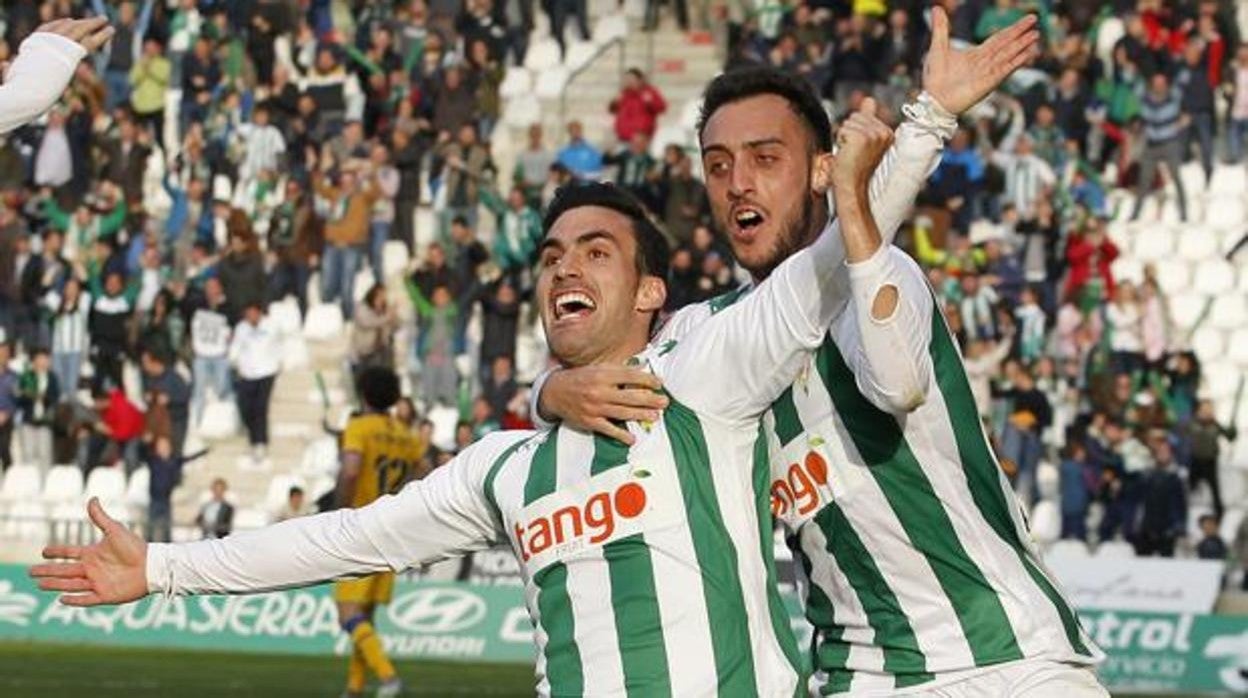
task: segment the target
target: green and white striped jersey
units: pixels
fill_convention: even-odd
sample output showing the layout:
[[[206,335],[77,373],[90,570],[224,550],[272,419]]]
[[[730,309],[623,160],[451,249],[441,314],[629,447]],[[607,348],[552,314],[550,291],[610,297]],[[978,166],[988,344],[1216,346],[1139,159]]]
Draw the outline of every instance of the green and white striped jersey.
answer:
[[[814,627],[815,683],[824,694],[892,695],[908,687],[956,680],[993,665],[1028,658],[1092,664],[1101,657],[1042,564],[1027,531],[1022,512],[983,431],[958,350],[918,266],[901,251],[894,252],[905,263],[901,292],[908,325],[903,332],[913,346],[896,347],[896,356],[924,355],[928,361],[926,401],[912,412],[897,414],[881,409],[879,392],[864,377],[861,334],[854,303],[835,319],[825,342],[795,383],[777,401],[763,422],[772,477],[772,512],[794,534],[790,539],[805,574],[804,590],[807,617]],[[681,319],[684,329],[747,294],[739,290]]]
[[[823,339],[832,316],[830,270],[839,259],[838,235],[826,232],[817,243],[786,261],[750,297],[706,321],[679,341],[652,344],[633,359],[662,378],[672,402],[659,423],[627,426],[638,439],[632,447],[564,427],[542,432],[501,432],[488,436],[427,477],[366,507],[302,519],[216,541],[151,547],[148,560],[149,588],[165,593],[255,591],[386,569],[400,570],[508,541],[521,563],[527,606],[536,630],[538,694],[545,696],[792,696],[805,690],[805,662],[776,589],[766,461],[757,454],[762,415],[794,379]]]

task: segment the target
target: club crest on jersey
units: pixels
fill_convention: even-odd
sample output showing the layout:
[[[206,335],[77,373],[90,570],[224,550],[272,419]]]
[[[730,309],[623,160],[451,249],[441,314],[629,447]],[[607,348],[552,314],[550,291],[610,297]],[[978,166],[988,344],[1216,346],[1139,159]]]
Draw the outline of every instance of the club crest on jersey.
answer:
[[[680,513],[663,478],[644,468],[621,466],[546,496],[521,509],[512,524],[510,534],[523,563],[530,572],[535,572],[551,564],[644,531],[679,523]]]

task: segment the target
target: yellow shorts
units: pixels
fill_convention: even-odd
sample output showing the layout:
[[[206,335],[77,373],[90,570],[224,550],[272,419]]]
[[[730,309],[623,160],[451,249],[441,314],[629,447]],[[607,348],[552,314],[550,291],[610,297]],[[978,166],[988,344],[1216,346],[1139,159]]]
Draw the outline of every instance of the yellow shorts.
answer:
[[[386,572],[355,579],[334,582],[333,591],[334,600],[338,602],[362,604],[385,604],[391,600],[395,579],[395,574],[391,572]]]

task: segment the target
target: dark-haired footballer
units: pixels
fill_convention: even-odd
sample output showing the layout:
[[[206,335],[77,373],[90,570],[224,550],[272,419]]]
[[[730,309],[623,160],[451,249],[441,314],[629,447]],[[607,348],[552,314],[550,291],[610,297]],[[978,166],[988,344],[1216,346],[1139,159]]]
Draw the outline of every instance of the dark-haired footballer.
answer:
[[[1091,667],[1101,656],[1040,559],[1021,511],[980,423],[957,349],[921,270],[903,251],[846,235],[842,275],[853,278],[874,266],[895,283],[892,289],[859,284],[868,293],[849,292],[819,351],[764,418],[772,513],[785,524],[803,572],[806,616],[816,630],[810,651],[816,673],[810,687],[825,695],[1049,698],[1106,697]],[[773,69],[759,68],[721,75],[707,87],[698,129],[712,210],[734,253],[757,285],[678,311],[653,341],[658,344],[683,341],[684,335],[761,288],[765,280],[815,238],[829,213],[825,203],[808,195],[799,183],[810,177],[808,153],[832,148],[827,119],[804,80]],[[1028,17],[973,50],[951,51],[945,12],[933,7],[933,38],[924,76],[925,96],[908,108],[908,120],[899,128],[895,154],[874,211],[886,242],[915,196],[938,147],[930,144],[955,115],[981,99],[1028,57],[1037,36]],[[588,396],[596,393],[593,367],[556,371],[540,391],[541,411],[599,432]],[[625,386],[637,379],[618,371],[611,380]],[[838,191],[836,214],[847,212]]]
[[[401,398],[400,379],[392,369],[370,366],[358,375],[357,387],[362,403],[362,413],[351,418],[342,435],[340,454],[341,463],[336,491],[338,507],[360,508],[372,503],[382,496],[397,493],[410,481],[426,476],[419,466],[425,448],[407,426],[390,416],[389,411]],[[333,595],[338,609],[340,625],[351,637],[353,650],[349,659],[346,696],[363,695],[369,671],[377,676],[381,684],[378,694],[383,696],[400,695],[402,686],[375,630],[373,616],[376,606],[390,602],[394,584],[394,572],[382,572],[334,583]]]
[[[788,384],[827,331],[836,245],[828,234],[774,270],[766,284],[670,346],[648,346],[654,318],[665,303],[668,252],[664,238],[634,198],[614,185],[592,184],[562,189],[545,217],[536,295],[551,351],[566,366],[638,364],[663,381],[672,403],[661,422],[631,425],[633,446],[564,426],[548,431],[505,431],[488,435],[425,478],[362,508],[335,511],[205,543],[147,546],[110,519],[93,499],[88,511],[106,538],[90,547],[49,547],[44,556],[69,560],[31,568],[43,589],[71,592],[61,599],[74,606],[124,602],[147,594],[250,592],[306,584],[336,577],[406,569],[507,541],[520,562],[538,655],[536,692],[544,696],[793,696],[804,690],[805,666],[774,583],[766,466],[754,456],[760,416]],[[813,185],[826,190],[835,178],[840,196],[863,196],[872,173],[891,140],[889,128],[864,111],[850,117],[837,158],[821,158]],[[848,213],[841,220],[847,234],[878,237],[870,218]]]

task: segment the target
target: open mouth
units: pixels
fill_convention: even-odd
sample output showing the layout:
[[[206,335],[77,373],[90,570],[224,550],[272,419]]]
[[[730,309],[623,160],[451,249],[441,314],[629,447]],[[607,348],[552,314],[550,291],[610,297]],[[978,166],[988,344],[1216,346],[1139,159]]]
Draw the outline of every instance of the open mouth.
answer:
[[[732,213],[732,221],[739,232],[749,234],[759,226],[763,224],[765,220],[765,216],[759,209],[749,206],[741,206],[735,208]]]
[[[588,294],[581,291],[564,291],[556,294],[553,299],[553,313],[555,321],[588,317],[596,310],[596,303]]]

